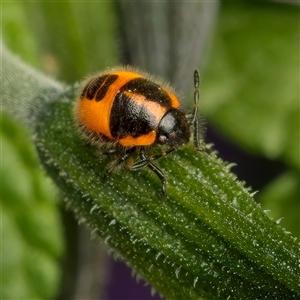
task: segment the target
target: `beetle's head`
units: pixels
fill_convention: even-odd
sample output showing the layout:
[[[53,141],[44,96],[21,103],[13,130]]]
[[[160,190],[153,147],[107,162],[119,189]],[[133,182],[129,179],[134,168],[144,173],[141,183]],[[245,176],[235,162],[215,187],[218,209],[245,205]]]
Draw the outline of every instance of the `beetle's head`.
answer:
[[[164,115],[159,124],[158,129],[157,142],[160,144],[166,144],[171,146],[178,147],[189,142],[190,137],[191,133],[190,130],[190,126],[187,120],[184,112],[178,109],[171,109]]]

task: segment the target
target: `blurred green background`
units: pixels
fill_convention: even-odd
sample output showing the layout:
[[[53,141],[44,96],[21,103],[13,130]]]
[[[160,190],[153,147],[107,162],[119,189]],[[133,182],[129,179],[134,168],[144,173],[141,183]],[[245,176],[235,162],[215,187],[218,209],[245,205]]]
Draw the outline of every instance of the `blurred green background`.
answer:
[[[215,143],[215,148],[223,159],[239,164],[232,170],[248,185],[259,191],[255,198],[275,221],[281,219],[280,224],[296,237],[300,237],[300,221],[299,96],[299,5],[259,1],[214,2],[214,4],[180,2],[176,3],[96,2],[2,2],[1,20],[3,40],[8,47],[30,65],[70,85],[94,72],[120,64],[132,64],[169,80],[181,92],[186,108],[192,105],[192,75],[194,67],[199,67],[201,74],[201,96],[200,111],[207,123],[207,141]],[[61,285],[66,279],[61,263],[66,255],[64,249],[71,249],[65,233],[77,234],[76,230],[67,231],[65,223],[66,219],[58,193],[39,167],[37,156],[30,141],[30,135],[22,126],[5,114],[1,114],[1,141],[2,255],[2,285],[1,298],[6,299],[54,298],[61,293]]]

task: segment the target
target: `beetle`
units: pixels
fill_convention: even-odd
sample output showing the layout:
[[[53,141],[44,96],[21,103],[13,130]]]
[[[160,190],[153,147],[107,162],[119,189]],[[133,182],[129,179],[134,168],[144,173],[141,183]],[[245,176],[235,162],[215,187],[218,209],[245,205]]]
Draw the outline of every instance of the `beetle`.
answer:
[[[178,97],[169,85],[160,83],[147,74],[128,67],[121,67],[104,72],[92,77],[86,82],[75,107],[75,115],[80,131],[90,142],[111,153],[123,153],[120,157],[108,165],[106,169],[107,173],[112,172],[129,158],[132,153],[138,152],[141,159],[131,165],[130,170],[136,170],[147,166],[158,176],[162,183],[162,194],[166,196],[166,179],[164,174],[153,162],[158,159],[169,154],[182,145],[188,143],[193,130],[194,144],[195,148],[200,150],[200,136],[198,110],[200,77],[197,68],[194,72],[194,105],[192,113],[188,114],[181,108]],[[147,155],[148,149],[157,144],[165,145],[169,147],[165,152],[152,156]]]

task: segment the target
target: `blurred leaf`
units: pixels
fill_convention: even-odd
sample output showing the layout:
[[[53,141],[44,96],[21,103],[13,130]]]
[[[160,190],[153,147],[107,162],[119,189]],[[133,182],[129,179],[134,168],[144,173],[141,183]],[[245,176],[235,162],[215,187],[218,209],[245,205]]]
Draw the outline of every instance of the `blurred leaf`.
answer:
[[[90,72],[98,71],[110,65],[115,65],[117,61],[116,27],[115,22],[114,7],[112,2],[87,2],[81,3],[70,1],[64,1],[62,2],[27,2],[23,4],[26,14],[29,19],[41,52],[41,56],[45,69],[62,79],[71,82],[78,80]]]
[[[299,153],[299,38],[299,7],[288,6],[255,2],[251,3],[224,2],[210,61],[203,85],[203,111],[217,128],[240,146],[262,154],[270,159],[281,158],[291,165],[300,168]]]
[[[2,10],[1,15],[2,37],[9,48],[13,51],[19,53],[22,58],[27,62],[36,67],[40,67],[41,63],[40,58],[38,54],[37,47],[37,41],[33,35],[32,31],[29,27],[29,21],[25,13],[21,3],[11,1],[9,2],[2,2],[1,5]]]
[[[269,210],[268,215],[269,216],[274,219],[274,221],[280,220],[280,225],[284,227],[294,235],[300,238],[299,218],[300,208],[300,175],[298,171],[290,171],[285,173],[275,180],[268,185],[263,191],[258,194],[258,200],[262,205],[265,210]]]
[[[57,291],[60,280],[60,274],[59,259],[63,250],[63,244],[60,225],[59,211],[54,198],[55,190],[49,179],[45,179],[38,167],[37,160],[31,145],[28,140],[28,133],[2,112],[1,129],[2,154],[1,169],[2,223],[2,288],[1,299],[32,298],[53,298]]]
[[[77,2],[71,1],[72,9],[78,24],[78,28],[83,46],[84,50],[84,55],[87,66],[87,73],[98,72],[105,68],[112,67],[120,63],[119,58],[120,52],[124,51],[120,47],[118,39],[117,22],[117,18],[113,1],[93,2]],[[81,77],[87,75],[81,73]]]

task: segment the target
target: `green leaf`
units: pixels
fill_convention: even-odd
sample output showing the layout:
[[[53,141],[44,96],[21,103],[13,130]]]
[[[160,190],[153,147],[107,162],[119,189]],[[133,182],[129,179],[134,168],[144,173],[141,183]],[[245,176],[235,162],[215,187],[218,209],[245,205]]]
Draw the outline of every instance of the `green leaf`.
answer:
[[[161,161],[160,167],[168,173],[168,199],[162,199],[159,194],[161,184],[145,170],[138,172],[126,172],[111,176],[105,184],[100,180],[108,160],[96,154],[94,149],[88,147],[81,141],[74,125],[72,110],[72,101],[65,101],[54,102],[48,107],[46,115],[41,115],[36,142],[39,152],[47,170],[65,193],[65,200],[81,218],[107,242],[119,255],[125,259],[159,290],[163,289],[165,297],[174,298],[187,298],[191,290],[198,297],[227,297],[231,295],[236,298],[261,297],[269,295],[292,296],[291,290],[297,290],[297,265],[292,256],[299,255],[299,249],[290,236],[286,235],[282,229],[267,217],[251,198],[249,194],[228,171],[225,165],[213,155],[197,152],[189,147],[182,149],[172,156]],[[179,277],[173,282],[173,288],[164,289],[165,279],[171,280],[177,272]],[[153,273],[163,272],[162,277],[153,277]],[[175,285],[181,285],[180,291],[176,291]],[[208,296],[203,292],[212,294]]]
[[[62,191],[67,206],[73,210],[80,222],[84,222],[120,257],[124,260],[156,289],[165,296],[172,299],[219,299],[231,297],[233,299],[295,299],[300,296],[298,259],[300,255],[299,244],[277,224],[269,218],[253,200],[247,189],[230,173],[228,166],[214,155],[197,151],[190,146],[183,147],[175,153],[159,161],[158,166],[166,173],[168,180],[168,198],[164,199],[160,196],[161,182],[145,169],[134,172],[126,170],[118,174],[113,174],[104,183],[102,179],[105,167],[111,158],[100,154],[80,137],[74,118],[73,107],[78,90],[72,88],[62,91],[59,85],[48,81],[49,89],[44,87],[45,82],[42,77],[33,72],[15,72],[19,62],[7,55],[4,66],[5,80],[3,86],[13,90],[21,75],[24,83],[22,93],[28,92],[28,100],[31,105],[27,109],[36,117],[26,120],[34,134],[34,142],[38,150],[41,160],[47,171]],[[30,85],[34,85],[41,95],[31,100]],[[3,108],[11,109],[10,99],[3,98]],[[43,88],[39,89],[38,84],[40,80]],[[20,109],[26,109],[26,105],[22,105]],[[154,148],[155,153],[161,149]]]

